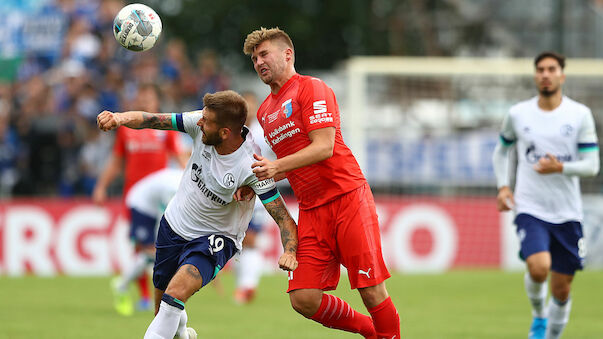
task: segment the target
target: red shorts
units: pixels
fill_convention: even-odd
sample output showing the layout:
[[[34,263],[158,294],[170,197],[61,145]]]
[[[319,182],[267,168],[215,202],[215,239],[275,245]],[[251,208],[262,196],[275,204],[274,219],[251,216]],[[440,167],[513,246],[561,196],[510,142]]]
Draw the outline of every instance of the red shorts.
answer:
[[[287,292],[298,289],[308,289],[335,290],[339,281],[341,264],[347,268],[351,289],[367,287],[376,285],[390,277],[382,256],[380,233],[374,198],[367,183],[349,192],[328,203],[312,209],[299,211],[298,228],[298,237],[299,241],[297,253],[298,267],[295,271],[289,273],[289,287]]]

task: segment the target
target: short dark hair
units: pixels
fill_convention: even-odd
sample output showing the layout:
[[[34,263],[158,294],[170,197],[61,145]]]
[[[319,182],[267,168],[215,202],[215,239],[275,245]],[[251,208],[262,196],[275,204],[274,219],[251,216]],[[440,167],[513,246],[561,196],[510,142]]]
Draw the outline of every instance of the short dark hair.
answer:
[[[536,68],[538,64],[542,59],[547,58],[552,58],[556,60],[562,69],[564,69],[565,65],[565,60],[566,58],[562,54],[550,51],[545,51],[536,56],[534,60],[534,65]]]
[[[247,105],[245,100],[241,95],[234,91],[230,90],[220,91],[212,94],[208,93],[203,98],[204,107],[216,113],[216,119],[219,126],[231,128],[235,133],[239,133],[247,118]]]

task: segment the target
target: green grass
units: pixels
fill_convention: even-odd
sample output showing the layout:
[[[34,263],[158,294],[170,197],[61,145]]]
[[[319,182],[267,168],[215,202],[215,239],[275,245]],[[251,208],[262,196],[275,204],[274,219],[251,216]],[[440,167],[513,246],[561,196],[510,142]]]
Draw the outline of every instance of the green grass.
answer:
[[[402,338],[525,338],[531,321],[529,305],[524,295],[522,274],[493,271],[456,271],[440,275],[396,275],[387,281],[387,287],[402,317]],[[52,278],[29,277],[17,278],[0,277],[0,339],[41,338],[141,338],[152,318],[151,312],[138,313],[131,317],[121,317],[113,311],[108,277],[90,278],[56,277]],[[226,292],[221,295],[210,285],[191,298],[186,307],[189,317],[189,325],[197,330],[200,339],[213,338],[321,338],[360,338],[360,336],[325,328],[296,314],[291,308],[285,290],[287,281],[285,275],[263,276],[255,303],[239,307],[232,302],[233,276],[226,271],[220,278]],[[579,273],[573,285],[573,308],[570,322],[564,333],[564,338],[601,338],[603,331],[603,312],[601,290],[603,283],[603,272],[588,271]],[[346,276],[342,276],[341,287],[334,293],[343,298],[362,313],[366,312],[356,291],[350,291]]]

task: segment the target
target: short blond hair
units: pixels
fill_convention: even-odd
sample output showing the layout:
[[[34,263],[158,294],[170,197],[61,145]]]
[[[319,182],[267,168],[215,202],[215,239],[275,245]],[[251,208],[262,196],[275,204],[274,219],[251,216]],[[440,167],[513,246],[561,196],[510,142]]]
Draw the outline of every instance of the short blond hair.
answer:
[[[246,55],[251,55],[257,46],[268,39],[272,41],[277,40],[282,42],[293,50],[294,50],[293,42],[287,33],[277,27],[268,29],[263,27],[250,33],[248,35],[245,40],[243,50]]]

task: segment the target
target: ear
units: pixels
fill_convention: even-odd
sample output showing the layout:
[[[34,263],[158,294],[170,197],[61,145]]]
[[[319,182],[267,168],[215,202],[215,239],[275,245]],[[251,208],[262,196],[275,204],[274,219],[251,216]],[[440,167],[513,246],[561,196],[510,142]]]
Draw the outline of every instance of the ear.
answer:
[[[293,56],[293,50],[291,48],[287,47],[284,52],[285,52],[285,57],[287,62],[291,60],[292,60]]]
[[[230,128],[226,127],[222,127],[224,128],[220,128],[218,132],[222,140],[224,140],[228,139],[231,133],[231,132]]]

